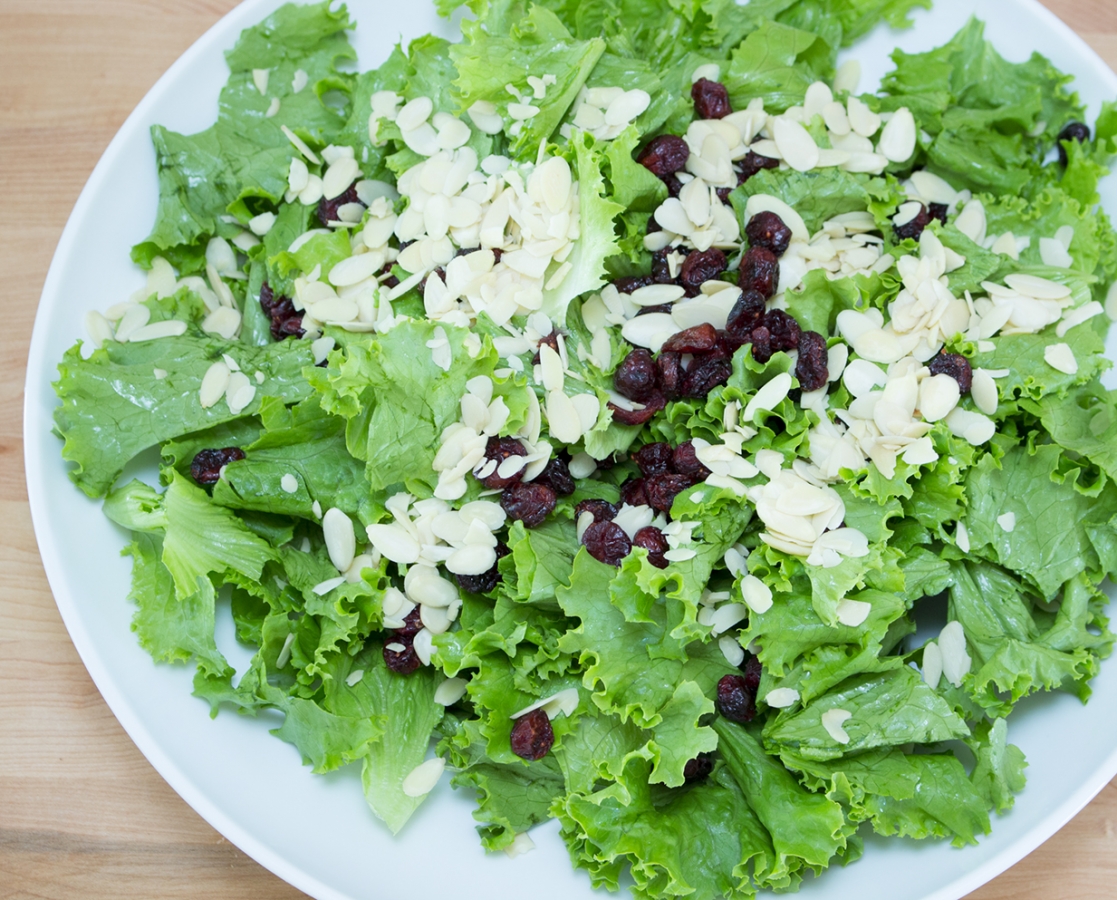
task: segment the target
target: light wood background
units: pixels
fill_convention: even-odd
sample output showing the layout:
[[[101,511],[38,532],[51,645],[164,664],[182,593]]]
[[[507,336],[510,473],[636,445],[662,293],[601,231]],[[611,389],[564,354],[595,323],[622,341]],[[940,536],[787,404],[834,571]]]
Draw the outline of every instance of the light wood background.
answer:
[[[304,896],[252,861],[213,830],[178,797],[139,753],[100,697],[68,637],[46,583],[32,531],[23,472],[21,430],[23,373],[36,305],[55,245],[79,192],[103,150],[131,110],[172,62],[235,3],[231,0],[0,0],[0,270],[4,279],[0,297],[4,326],[0,331],[0,547],[0,900],[171,898],[284,900]],[[1117,897],[1117,785],[1114,781],[1069,825],[1018,865],[972,895],[970,900],[1087,900]],[[1117,0],[1046,0],[1047,4],[1117,68]]]

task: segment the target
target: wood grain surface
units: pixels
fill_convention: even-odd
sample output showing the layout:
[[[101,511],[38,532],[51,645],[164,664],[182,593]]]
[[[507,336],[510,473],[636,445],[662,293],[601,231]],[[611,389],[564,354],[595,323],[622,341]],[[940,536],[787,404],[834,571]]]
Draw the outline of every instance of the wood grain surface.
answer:
[[[137,750],[100,697],[68,637],[45,579],[30,522],[22,462],[22,382],[35,309],[51,257],[74,202],[100,155],[131,110],[175,59],[235,4],[233,0],[0,0],[0,270],[7,278],[0,296],[5,326],[0,335],[0,516],[6,524],[0,533],[0,900],[35,898],[102,900],[205,897],[211,900],[283,899],[305,896],[255,863],[213,830],[174,793]],[[972,895],[970,900],[1088,900],[1117,897],[1117,785],[1114,781],[1069,825],[1020,863]],[[1117,69],[1117,0],[1046,0],[1047,4]]]

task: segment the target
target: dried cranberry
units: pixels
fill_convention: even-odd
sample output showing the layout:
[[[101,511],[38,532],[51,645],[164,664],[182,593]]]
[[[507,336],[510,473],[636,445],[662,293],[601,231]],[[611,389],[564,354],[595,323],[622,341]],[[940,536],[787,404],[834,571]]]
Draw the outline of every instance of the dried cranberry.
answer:
[[[669,549],[669,545],[665,536],[659,528],[649,525],[637,531],[632,540],[633,546],[642,547],[648,551],[648,560],[651,564],[660,569],[667,568],[669,564],[664,555]]]
[[[795,375],[799,382],[802,391],[809,392],[820,389],[827,383],[829,376],[828,367],[828,352],[826,339],[815,331],[805,331],[800,335]]]
[[[941,352],[929,362],[928,367],[932,375],[944,374],[954,378],[963,394],[969,392],[972,384],[972,369],[968,360],[960,354],[946,353]]]
[[[696,297],[700,292],[701,285],[725,271],[727,264],[725,254],[717,248],[711,248],[704,251],[695,250],[688,254],[681,267],[678,279],[679,284],[683,287],[688,297]]]
[[[649,216],[646,225],[646,233],[649,234],[657,233],[662,231],[662,227],[656,219],[654,213]]]
[[[656,391],[657,371],[654,359],[649,351],[643,348],[636,348],[620,363],[614,373],[614,387],[620,395],[634,401],[643,402]]]
[[[465,591],[480,594],[486,594],[495,589],[500,582],[501,576],[499,569],[499,560],[511,552],[504,542],[498,542],[495,549],[497,560],[489,570],[479,575],[467,575],[455,574],[455,578],[460,588]]]
[[[766,308],[766,297],[757,290],[744,289],[742,295],[736,302],[729,314],[726,328],[729,335],[737,339],[747,341],[751,333],[763,320]]]
[[[271,317],[275,308],[276,302],[274,292],[269,283],[265,281],[260,285],[259,301],[264,312],[267,316]]]
[[[385,287],[390,288],[398,286],[399,280],[396,276],[391,274],[394,264],[390,262],[384,265],[377,273],[377,277],[381,285]],[[499,253],[498,250],[493,252]]]
[[[757,246],[749,249],[741,261],[738,273],[738,283],[743,291],[755,291],[767,299],[772,297],[778,291],[780,268],[778,258],[772,251],[764,247]]]
[[[559,332],[552,331],[545,336],[541,337],[538,343],[536,352],[533,358],[533,364],[539,364],[540,360],[540,349],[545,345],[549,347],[558,354],[559,352],[559,342],[558,340]]]
[[[636,314],[637,317],[654,313],[670,313],[672,309],[672,304],[668,303],[649,306],[643,306],[639,308]]]
[[[421,661],[413,646],[412,637],[396,636],[386,642],[382,650],[383,658],[387,667],[391,671],[401,675],[407,675],[417,670],[421,665]],[[402,646],[402,650],[392,648]]]
[[[663,474],[671,472],[672,468],[673,450],[667,442],[657,442],[645,445],[634,454],[633,458],[644,476]]]
[[[661,178],[684,169],[690,154],[689,146],[683,138],[673,135],[662,135],[652,140],[639,155],[638,162],[655,175]]]
[[[591,524],[583,533],[581,541],[592,557],[605,564],[619,566],[624,558],[631,552],[632,543],[623,529],[612,521],[599,521]]]
[[[538,761],[547,755],[554,743],[554,733],[547,713],[542,709],[537,709],[517,719],[510,733],[510,742],[512,753],[528,761]]]
[[[644,489],[649,505],[654,509],[664,512],[669,513],[676,496],[694,484],[693,480],[689,476],[674,474],[664,474],[649,477],[645,479]]]
[[[750,150],[747,155],[738,163],[739,169],[737,177],[738,184],[742,184],[762,170],[767,169],[778,169],[780,164],[778,159],[762,156]]]
[[[669,399],[674,399],[678,396],[678,392],[682,375],[681,362],[681,353],[669,352],[661,352],[656,362],[658,385],[664,396]]]
[[[674,335],[663,344],[662,350],[666,352],[675,352],[683,354],[695,354],[708,352],[718,347],[718,336],[717,331],[712,324],[704,323],[684,330]]]
[[[594,522],[605,521],[611,521],[616,515],[618,510],[614,504],[602,499],[587,499],[578,503],[575,509],[576,518],[580,518],[584,513],[588,512],[592,514]]]
[[[789,245],[791,238],[791,231],[778,214],[770,211],[758,213],[752,217],[746,226],[745,232],[751,246],[765,247],[778,257],[783,255]]]
[[[763,667],[758,657],[746,651],[746,657],[738,667],[744,672],[745,684],[747,690],[751,691],[754,695],[758,692],[763,672]]]
[[[191,463],[190,470],[192,478],[200,485],[211,485],[219,481],[221,469],[231,462],[245,459],[245,454],[241,449],[234,447],[219,449],[204,449],[196,454]]]
[[[645,488],[646,481],[643,477],[628,480],[621,488],[621,500],[622,504],[630,506],[644,506],[649,505]]]
[[[485,459],[497,462],[497,467],[486,477],[480,480],[486,489],[502,489],[521,480],[523,472],[522,467],[510,476],[504,478],[498,474],[499,466],[503,461],[511,457],[527,457],[527,452],[523,444],[514,437],[489,437],[486,447]]]
[[[723,84],[700,77],[692,86],[691,94],[697,116],[702,119],[720,119],[732,113],[727,89]]]
[[[415,606],[404,620],[403,628],[392,630],[394,634],[401,637],[412,638],[424,627],[421,618],[421,611],[419,606]]]
[[[446,280],[446,273],[444,268],[440,267],[436,267],[419,281],[416,289],[419,294],[425,296],[425,290],[428,278],[434,276],[444,283]]]
[[[772,352],[786,351],[798,348],[801,334],[800,326],[796,320],[785,311],[777,309],[766,313],[763,324],[768,329],[770,336],[770,343]]]
[[[1073,121],[1065,126],[1058,136],[1058,147],[1060,163],[1065,167],[1069,162],[1067,151],[1063,145],[1064,141],[1088,142],[1092,136],[1088,126],[1081,122]]]
[[[570,473],[567,462],[561,457],[555,456],[548,463],[541,473],[535,478],[533,483],[543,485],[550,488],[558,497],[567,496],[574,493],[576,486],[573,478]]]
[[[752,721],[756,714],[756,686],[750,689],[749,680],[743,675],[730,674],[722,677],[718,682],[716,704],[718,712],[724,717],[734,722],[745,723]]]
[[[645,424],[658,412],[665,408],[665,399],[662,393],[657,391],[649,397],[639,402],[643,404],[644,408],[640,410],[624,410],[612,403],[608,404],[614,420],[620,424],[632,426]]]
[[[938,220],[944,227],[947,224],[948,216],[948,205],[941,203],[929,203],[928,210],[930,218]]]
[[[682,187],[682,183],[675,174],[667,174],[662,179],[667,188],[670,197],[677,198],[681,192]]]
[[[695,359],[687,371],[682,382],[681,391],[682,396],[695,399],[705,398],[713,388],[726,383],[732,374],[732,362],[723,355],[700,359]]]
[[[651,276],[630,276],[615,280],[613,284],[620,293],[630,294],[642,287],[648,286],[655,283]]]
[[[685,783],[692,783],[706,779],[712,773],[714,766],[714,761],[708,754],[702,754],[690,760],[685,764],[683,776]]]
[[[720,202],[726,205],[730,205],[730,195],[733,189],[729,187],[716,188],[715,192]]]
[[[526,528],[532,528],[541,524],[554,509],[556,504],[556,495],[552,489],[544,485],[532,483],[519,483],[507,487],[502,494],[500,504],[510,519],[523,522]]]
[[[893,231],[900,240],[912,239],[917,241],[931,221],[931,214],[925,205],[919,203],[919,211],[911,220],[902,225],[893,224]]]
[[[709,469],[698,460],[693,442],[689,440],[678,445],[673,451],[673,467],[678,474],[687,476],[696,481],[703,481],[711,474]]]
[[[655,251],[652,256],[652,265],[651,276],[654,283],[661,284],[670,284],[675,282],[675,277],[672,273],[670,264],[667,257],[675,251],[668,249],[662,249],[664,250]]]
[[[281,341],[289,337],[300,338],[306,333],[302,326],[303,313],[299,312],[282,319],[273,319],[270,328],[270,332],[274,340]]]
[[[771,336],[767,327],[763,323],[754,328],[749,337],[753,359],[759,363],[767,363],[770,359],[773,352],[771,344]]]
[[[328,200],[323,197],[319,202],[317,213],[318,219],[325,228],[332,221],[338,221],[338,211],[342,205],[360,202],[356,189],[356,182],[353,182],[343,193],[332,199]]]

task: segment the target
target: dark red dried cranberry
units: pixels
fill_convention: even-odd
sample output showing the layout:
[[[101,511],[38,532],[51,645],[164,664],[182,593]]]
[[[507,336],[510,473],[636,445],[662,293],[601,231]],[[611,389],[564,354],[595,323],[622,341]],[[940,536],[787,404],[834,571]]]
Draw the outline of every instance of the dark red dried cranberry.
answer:
[[[664,396],[669,399],[677,398],[682,375],[681,362],[681,354],[670,352],[661,352],[656,362],[658,385]]]
[[[455,579],[461,589],[472,593],[485,594],[495,589],[500,582],[501,576],[499,569],[499,560],[511,552],[504,542],[499,542],[495,548],[496,556],[496,561],[490,569],[479,575],[467,575],[455,574]]]
[[[944,227],[947,223],[949,205],[941,203],[929,203],[928,210],[930,218],[938,220]]]
[[[720,119],[732,113],[727,89],[723,84],[703,78],[701,78],[693,84],[691,92],[696,114],[700,119]]]
[[[708,352],[715,349],[718,345],[718,333],[712,324],[704,323],[684,330],[674,335],[663,344],[662,348],[663,352],[671,352],[695,354]]]
[[[751,333],[763,320],[766,309],[766,297],[758,291],[744,288],[742,295],[736,302],[728,316],[726,330],[730,336],[739,340],[747,341]]]
[[[741,261],[738,273],[738,283],[743,291],[755,291],[767,299],[775,295],[778,291],[780,268],[778,258],[772,251],[764,247],[757,246],[749,249]]]
[[[746,651],[745,658],[739,666],[744,674],[746,689],[750,691],[755,695],[758,692],[763,672],[763,667],[758,657]]]
[[[750,151],[738,164],[738,184],[742,184],[762,170],[767,169],[778,169],[780,164],[778,159],[762,156],[754,152]]]
[[[721,355],[704,358],[696,358],[686,372],[681,387],[682,396],[695,399],[705,398],[713,388],[726,383],[732,374],[732,364],[730,360]]]
[[[725,718],[738,723],[748,723],[756,716],[756,687],[750,688],[748,679],[743,675],[731,675],[722,676],[718,683],[716,705],[718,712]]]
[[[662,135],[652,140],[639,155],[638,162],[655,175],[661,178],[684,169],[690,154],[689,146],[683,138],[673,135]]]
[[[583,533],[581,541],[592,557],[605,564],[619,566],[624,558],[631,552],[632,543],[623,529],[612,521],[599,521],[591,524]]]
[[[959,354],[941,352],[929,362],[928,367],[932,375],[946,374],[955,379],[959,386],[959,390],[962,394],[969,392],[972,384],[972,370],[971,365],[965,357]]]
[[[724,253],[715,247],[704,251],[695,250],[688,254],[683,263],[679,272],[678,283],[683,287],[688,297],[696,297],[700,292],[701,285],[705,282],[713,279],[726,270],[727,261]]]
[[[672,309],[672,304],[668,303],[649,306],[643,306],[639,308],[636,314],[637,317],[654,313],[670,313]]]
[[[622,396],[641,403],[655,393],[657,384],[657,372],[655,362],[650,352],[643,348],[635,348],[618,366],[613,375],[614,389]]]
[[[642,547],[648,551],[648,561],[656,567],[662,569],[667,568],[669,564],[664,555],[669,549],[669,545],[665,536],[659,528],[649,525],[637,531],[632,540],[633,546]]]
[[[649,477],[645,479],[644,489],[649,504],[652,508],[662,512],[669,513],[674,500],[677,495],[695,484],[689,476],[674,474],[663,474]]]
[[[191,463],[190,470],[192,478],[200,485],[211,485],[219,481],[221,469],[231,462],[245,459],[245,454],[241,449],[233,447],[218,449],[204,449],[196,454]]]
[[[528,761],[538,761],[547,755],[554,743],[554,733],[548,716],[543,709],[537,709],[517,719],[510,733],[510,742],[512,753]]]
[[[282,319],[273,319],[270,328],[270,332],[274,340],[281,341],[289,337],[300,338],[306,333],[302,326],[303,313],[299,312]]]
[[[754,328],[749,337],[749,341],[751,344],[751,350],[754,360],[759,363],[767,363],[770,359],[773,352],[771,344],[771,336],[767,327],[763,323]]]
[[[332,221],[338,221],[338,211],[341,206],[352,203],[360,203],[356,188],[356,182],[353,182],[343,193],[332,199],[328,200],[323,197],[319,202],[317,213],[318,218],[322,225],[326,226]]]
[[[533,483],[543,485],[550,488],[558,497],[567,496],[574,493],[576,486],[573,478],[570,473],[567,462],[562,457],[554,456],[548,463],[541,473],[534,479]]]
[[[646,481],[643,477],[628,480],[621,488],[621,500],[622,504],[632,506],[644,506],[649,505],[645,489]]]
[[[730,195],[733,189],[729,187],[723,187],[721,188],[717,188],[715,192],[720,202],[726,205],[730,205]]]
[[[689,440],[678,445],[673,451],[673,467],[678,474],[687,476],[695,481],[704,481],[711,473],[697,458],[693,442]]]
[[[377,273],[377,277],[381,285],[390,288],[398,286],[399,280],[396,276],[391,274],[394,264],[390,262],[384,265]],[[389,277],[384,278],[385,274]]]
[[[656,391],[652,396],[640,401],[645,407],[640,410],[624,410],[612,403],[608,404],[614,420],[620,424],[632,426],[645,424],[658,412],[665,408],[665,399],[662,393]]]
[[[403,628],[393,629],[393,634],[411,639],[424,627],[421,618],[419,606],[415,606],[404,620]]]
[[[544,485],[532,483],[519,483],[507,487],[502,494],[500,503],[509,518],[516,521],[522,521],[527,528],[532,528],[541,524],[554,509],[556,504],[556,495],[552,489]]]
[[[271,317],[275,308],[276,300],[273,290],[268,282],[264,281],[260,286],[259,301],[264,312],[269,317]]]
[[[304,333],[302,323],[303,313],[295,310],[291,299],[285,296],[275,296],[273,290],[268,283],[264,282],[261,286],[260,293],[260,301],[261,307],[270,320],[270,332],[273,340],[280,341],[292,336],[301,337]]]
[[[893,225],[893,231],[900,240],[912,239],[917,241],[931,221],[931,214],[925,205],[919,204],[919,213],[903,225]]]
[[[633,455],[633,459],[636,463],[644,476],[666,474],[672,471],[673,450],[667,442],[657,442],[645,445]]]
[[[786,351],[798,348],[801,334],[800,326],[794,318],[783,310],[776,309],[766,313],[763,324],[768,329],[770,336],[770,344],[772,352]]]
[[[497,462],[497,467],[486,477],[480,480],[486,489],[502,489],[521,480],[523,472],[523,467],[509,477],[503,477],[498,474],[499,466],[503,461],[511,457],[527,457],[527,452],[523,444],[515,438],[494,436],[489,438],[486,446],[485,459]]]
[[[1088,126],[1081,122],[1073,121],[1065,126],[1058,136],[1058,148],[1060,163],[1065,167],[1069,162],[1067,151],[1063,145],[1064,141],[1088,142],[1092,136]]]
[[[795,375],[799,382],[802,391],[809,392],[820,389],[828,382],[829,374],[827,366],[828,362],[828,352],[826,339],[816,332],[806,331],[801,333],[798,348],[799,352],[795,370]]]
[[[685,765],[683,774],[685,783],[689,784],[704,780],[712,773],[714,766],[714,761],[712,757],[707,754],[700,754],[700,755],[688,761]]]
[[[682,183],[675,174],[667,174],[662,179],[667,188],[670,197],[677,198],[681,192],[682,187]]]
[[[661,284],[671,284],[675,282],[675,277],[672,273],[670,264],[667,257],[675,251],[668,249],[662,249],[664,250],[655,251],[652,256],[652,265],[651,276],[654,283]]]
[[[382,652],[385,663],[389,670],[401,675],[407,675],[417,670],[421,665],[421,661],[413,646],[412,638],[408,636],[394,635],[384,644]],[[403,650],[391,649],[402,646]]]
[[[662,231],[662,227],[656,219],[653,212],[649,217],[646,224],[646,233],[649,234],[657,233]]]
[[[654,279],[650,276],[631,276],[618,279],[612,283],[620,293],[630,294],[641,288],[655,283]]]
[[[617,515],[617,506],[603,499],[587,499],[578,503],[575,509],[576,518],[580,518],[584,513],[589,512],[593,515],[594,522],[603,521],[610,521]]]
[[[789,245],[791,238],[791,231],[778,214],[770,211],[764,211],[753,216],[748,223],[745,230],[751,247],[765,247],[778,257],[783,255]]]

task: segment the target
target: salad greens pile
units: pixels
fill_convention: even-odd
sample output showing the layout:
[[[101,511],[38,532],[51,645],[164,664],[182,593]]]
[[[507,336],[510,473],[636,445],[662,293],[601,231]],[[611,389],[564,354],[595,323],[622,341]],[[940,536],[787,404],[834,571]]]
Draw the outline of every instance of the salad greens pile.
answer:
[[[536,0],[471,0],[460,44],[427,35],[395,49],[378,68],[357,74],[345,6],[287,5],[239,37],[214,126],[189,137],[153,127],[161,194],[154,230],[132,253],[150,277],[140,295],[90,322],[93,349],[79,341],[60,361],[55,422],[75,484],[131,533],[133,630],[156,661],[194,661],[194,692],[213,706],[284,712],[278,734],[319,774],[359,761],[370,809],[397,833],[447,764],[455,787],[474,789],[483,846],[519,852],[532,825],[557,817],[573,863],[613,890],[629,872],[636,897],[749,897],[761,888],[794,889],[805,875],[860,856],[859,831],[973,844],[1024,787],[1024,755],[1008,741],[1007,716],[1035,691],[1067,690],[1082,698],[1113,644],[1100,583],[1117,571],[1117,397],[1101,385],[1117,240],[1097,188],[1117,147],[1117,106],[1106,105],[1086,141],[1059,139],[1085,112],[1065,77],[1039,54],[1019,65],[1002,59],[973,20],[942,49],[896,54],[878,94],[860,94],[836,54],[883,21],[900,28],[920,0]],[[788,149],[764,129],[784,115],[831,161],[737,174],[714,221],[729,270],[703,282],[701,298],[735,286],[751,217],[774,210],[805,231],[785,259],[778,307],[828,344],[830,378],[811,391],[794,349],[761,354],[746,340],[731,350],[721,382],[706,394],[672,397],[645,423],[634,424],[613,377],[636,343],[657,353],[669,334],[647,336],[647,321],[611,282],[678,265],[705,238],[666,230],[671,197],[696,200],[637,161],[657,135],[695,135],[694,73],[724,85],[732,110],[757,113],[757,153]],[[653,442],[696,447],[708,469],[658,511],[630,501],[671,545],[665,559],[640,544],[617,562],[585,547],[587,499],[619,504],[638,472],[634,452]],[[939,350],[964,357],[976,387],[954,389],[954,413],[914,420],[922,453],[860,454],[825,476],[827,447],[872,438],[860,389],[927,380],[925,364]],[[465,437],[521,437],[539,472],[551,457],[564,459],[574,486],[537,525],[512,512],[447,446]],[[524,204],[488,244],[482,230],[432,221],[431,165],[470,157],[479,192],[505,186]],[[962,322],[908,367],[873,355],[863,332],[898,334],[899,306],[932,281],[964,312]],[[786,477],[842,512],[808,554],[778,535],[763,493]],[[917,128],[902,160],[865,140],[878,165],[858,168],[837,137],[855,116],[887,126],[911,114]],[[488,309],[451,296],[459,250],[505,246]],[[247,671],[234,672],[213,639],[218,595],[229,597],[238,640],[256,651]],[[545,272],[520,273],[535,211],[564,243]],[[555,737],[534,760],[513,751],[512,729],[537,702]],[[1050,320],[980,330],[1005,296],[1020,310],[1061,306]],[[871,252],[867,263],[821,268],[811,250],[830,237]],[[914,642],[916,610],[947,597],[946,628],[931,641]],[[749,715],[727,716],[720,685],[752,673]],[[159,487],[119,478],[134,456],[159,448]],[[941,208],[914,237],[897,211],[920,198]],[[418,570],[439,579],[445,602],[419,599]],[[621,122],[600,114],[622,91],[635,100]],[[820,91],[830,99],[825,116],[802,113]],[[494,297],[510,283],[517,300],[500,315]],[[205,452],[234,448],[205,472]]]

